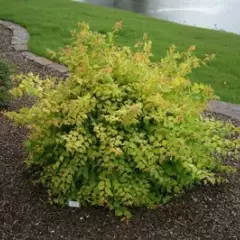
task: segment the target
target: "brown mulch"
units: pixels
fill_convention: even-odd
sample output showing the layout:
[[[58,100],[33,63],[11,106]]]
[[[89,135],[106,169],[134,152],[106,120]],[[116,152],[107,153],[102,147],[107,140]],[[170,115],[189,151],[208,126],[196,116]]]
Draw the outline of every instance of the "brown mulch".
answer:
[[[61,209],[55,206],[51,206],[47,201],[46,191],[32,184],[31,179],[25,168],[23,142],[26,136],[26,131],[20,127],[17,128],[0,113],[0,240],[53,240],[108,239],[152,239],[161,240],[165,239],[169,240],[173,239],[192,240],[212,239],[235,240],[240,239],[240,171],[234,176],[229,177],[229,183],[218,186],[197,186],[187,193],[174,199],[171,203],[159,207],[153,210],[141,209],[133,209],[134,218],[127,223],[121,222],[113,214],[107,210],[102,208],[72,209],[69,208]],[[12,50],[9,44],[10,40],[11,32],[0,26],[0,59],[4,59],[17,65],[19,72],[23,72],[34,71],[35,73],[50,74],[56,74],[40,67],[31,62],[24,59],[17,53]],[[26,102],[14,102],[9,108],[18,108]]]

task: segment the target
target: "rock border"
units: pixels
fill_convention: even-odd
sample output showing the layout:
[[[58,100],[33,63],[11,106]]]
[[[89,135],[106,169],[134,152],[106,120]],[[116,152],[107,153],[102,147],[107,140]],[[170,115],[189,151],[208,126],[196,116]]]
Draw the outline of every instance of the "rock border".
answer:
[[[42,57],[36,55],[28,51],[28,42],[30,38],[30,36],[26,29],[14,23],[0,20],[0,25],[1,25],[9,29],[12,33],[11,45],[15,51],[20,52],[23,57],[38,64],[51,70],[56,71],[62,74],[68,74],[68,69],[64,66],[54,62]]]
[[[28,51],[28,42],[30,38],[30,36],[26,29],[14,23],[8,21],[4,21],[0,20],[0,25],[2,25],[10,30],[11,30],[13,35],[11,40],[11,44],[15,51],[19,52],[23,55],[22,56],[29,60],[34,61],[35,63],[39,64],[44,67],[46,67],[54,71],[56,71],[62,74],[68,74],[68,69],[64,66],[57,63],[51,61],[47,59],[36,55]],[[209,107],[210,111],[225,115],[232,118],[237,120],[240,121],[240,104],[234,104],[218,101],[212,101],[209,103]]]
[[[225,115],[229,117],[237,120],[240,121],[240,104],[233,104],[220,101],[211,101],[209,104],[210,111],[215,112],[220,114]]]

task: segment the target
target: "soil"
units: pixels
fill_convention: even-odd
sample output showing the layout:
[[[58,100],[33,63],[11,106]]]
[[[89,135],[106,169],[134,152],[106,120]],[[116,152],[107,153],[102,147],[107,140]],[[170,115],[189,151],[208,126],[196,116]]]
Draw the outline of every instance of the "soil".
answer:
[[[24,128],[16,127],[0,113],[0,240],[61,240],[120,239],[144,239],[169,240],[173,239],[192,240],[212,239],[235,240],[240,239],[240,171],[235,175],[229,177],[229,183],[216,186],[197,186],[188,192],[176,198],[168,204],[160,206],[153,210],[148,210],[143,208],[133,209],[133,218],[128,222],[121,222],[109,210],[101,208],[87,208],[81,209],[61,208],[48,204],[46,190],[34,185],[25,168],[23,143],[27,133]],[[0,27],[0,59],[4,59],[18,66],[18,72],[27,72],[32,71],[43,76],[47,74],[60,76],[56,73],[50,72],[33,63],[24,59],[10,48],[10,40],[11,32],[4,28]],[[28,103],[28,99],[11,103],[10,108],[15,110]],[[228,120],[225,116],[216,115],[219,119]],[[228,119],[236,124],[240,126],[238,121]],[[239,166],[238,162],[233,162],[234,166]]]

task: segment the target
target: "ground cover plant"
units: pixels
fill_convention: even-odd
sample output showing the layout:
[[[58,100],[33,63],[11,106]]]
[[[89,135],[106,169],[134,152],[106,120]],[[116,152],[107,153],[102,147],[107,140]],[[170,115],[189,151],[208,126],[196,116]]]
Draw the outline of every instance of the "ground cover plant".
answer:
[[[96,31],[104,33],[109,31],[113,23],[120,19],[124,20],[125,30],[120,33],[119,42],[124,45],[132,46],[135,42],[146,30],[154,43],[153,52],[155,60],[159,60],[165,53],[170,44],[176,44],[182,51],[190,45],[198,45],[197,54],[202,55],[206,53],[216,53],[217,57],[207,68],[203,67],[193,72],[191,79],[195,82],[201,82],[207,84],[211,84],[216,93],[223,101],[240,103],[240,71],[238,65],[240,59],[239,36],[228,33],[185,26],[145,17],[137,14],[79,3],[68,0],[44,0],[40,1],[36,0],[27,1],[5,0],[0,0],[0,19],[12,21],[26,27],[31,35],[29,46],[30,50],[35,53],[46,56],[46,49],[50,49],[57,50],[70,42],[70,30],[74,28],[77,21],[86,21],[91,24],[92,28]]]
[[[2,107],[6,107],[9,99],[9,95],[8,90],[10,89],[11,85],[10,76],[12,72],[12,71],[9,65],[4,61],[1,61],[0,59],[0,108]]]
[[[86,23],[80,24],[81,30],[72,32],[73,38],[72,44],[63,49],[57,57],[68,67],[70,74],[66,81],[58,81],[53,78],[48,78],[43,81],[32,74],[15,76],[18,87],[10,90],[14,97],[28,95],[35,98],[34,106],[22,108],[19,112],[10,112],[6,114],[17,123],[28,127],[30,134],[25,144],[28,153],[27,166],[36,169],[40,172],[39,182],[48,188],[51,201],[61,205],[66,205],[69,199],[79,202],[81,207],[88,205],[103,206],[114,210],[117,216],[129,218],[131,214],[128,207],[143,206],[152,207],[168,201],[171,197],[182,192],[196,183],[219,183],[225,179],[218,173],[235,171],[232,167],[224,164],[222,156],[231,155],[237,159],[239,152],[239,139],[229,140],[230,136],[239,130],[229,123],[225,123],[202,117],[203,111],[207,109],[207,103],[215,97],[211,87],[202,84],[192,83],[187,77],[192,71],[213,58],[207,54],[202,60],[193,55],[194,47],[190,47],[186,52],[180,53],[172,46],[165,57],[159,62],[151,62],[152,44],[145,34],[142,42],[137,42],[133,48],[116,44],[115,35],[121,28],[121,22],[118,22],[111,33],[103,34],[92,31]],[[57,56],[52,52],[53,57]]]

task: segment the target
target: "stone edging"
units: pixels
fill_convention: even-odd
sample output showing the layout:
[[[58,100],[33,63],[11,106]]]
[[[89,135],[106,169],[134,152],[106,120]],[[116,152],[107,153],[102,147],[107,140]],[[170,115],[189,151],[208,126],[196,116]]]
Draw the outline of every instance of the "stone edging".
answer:
[[[30,36],[26,29],[16,24],[6,21],[4,21],[0,20],[0,25],[1,25],[7,28],[12,31],[13,36],[12,34],[11,44],[14,50],[20,52],[23,57],[51,70],[56,71],[62,74],[66,74],[68,73],[68,69],[64,66],[54,62],[42,57],[36,55],[28,51],[28,42],[30,38]]]
[[[57,63],[51,61],[45,58],[36,55],[30,52],[28,52],[28,43],[30,36],[28,32],[22,27],[16,24],[9,22],[0,20],[0,25],[2,25],[6,27],[12,31],[13,35],[11,40],[11,44],[15,51],[21,52],[22,56],[23,56],[27,59],[35,62],[54,71],[56,71],[67,75],[68,71],[66,67]],[[238,104],[233,104],[217,101],[212,101],[209,105],[210,111],[218,113],[223,114],[232,118],[240,121],[240,105]]]
[[[240,121],[240,104],[233,104],[220,101],[211,101],[209,104],[210,111],[222,114],[230,117],[239,121]]]

